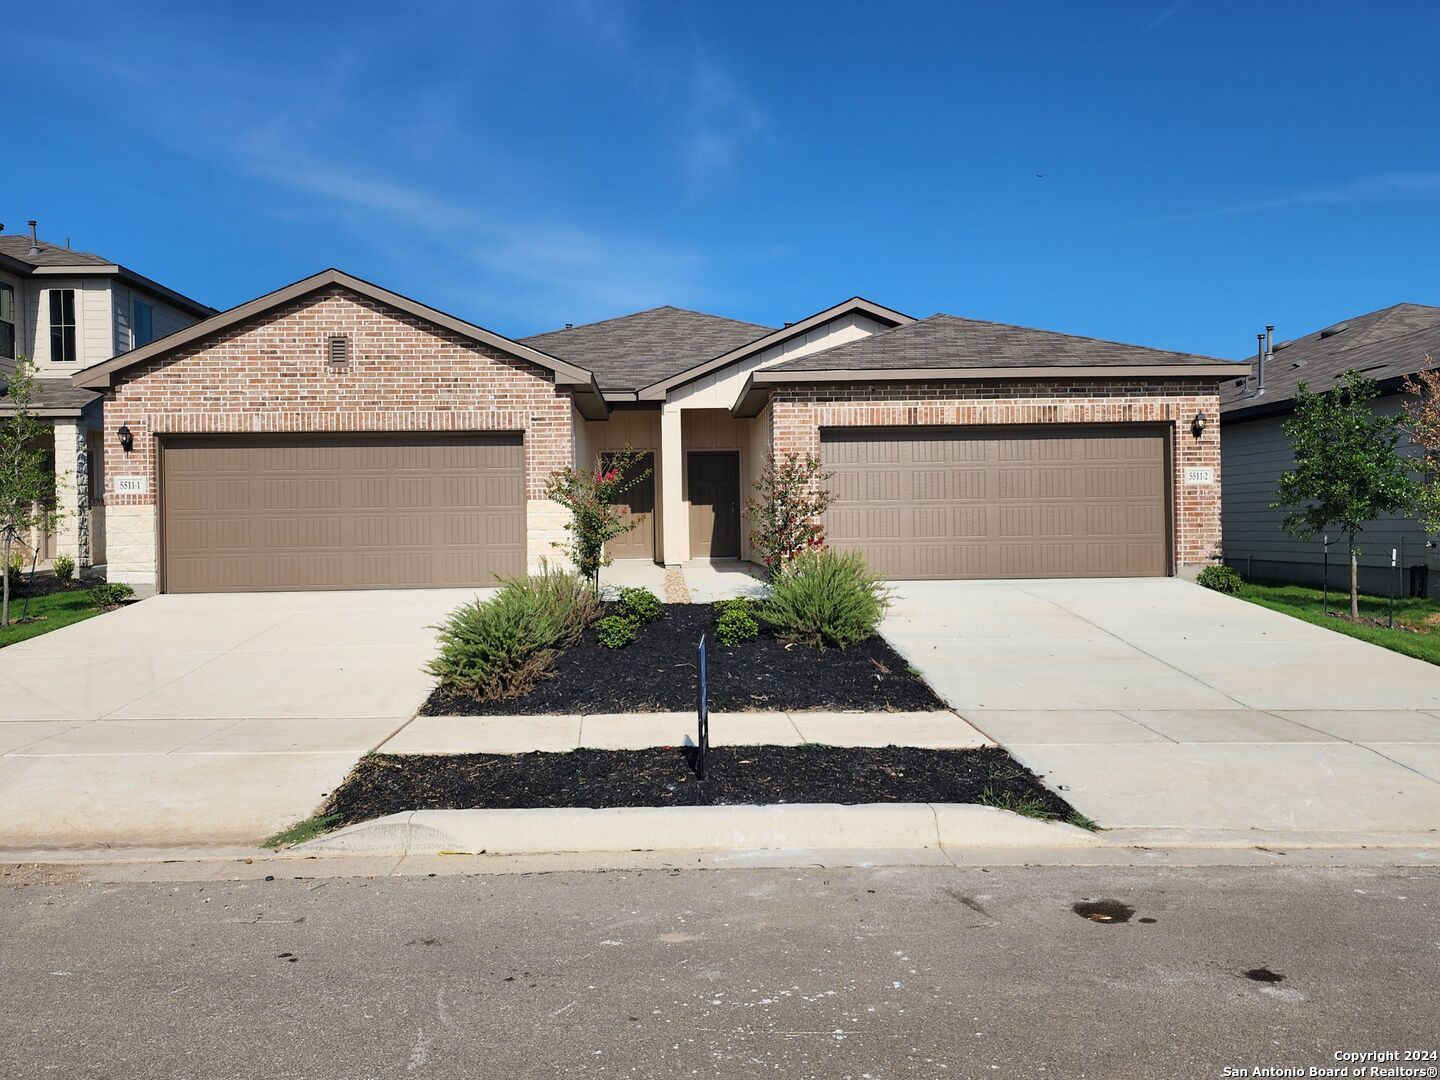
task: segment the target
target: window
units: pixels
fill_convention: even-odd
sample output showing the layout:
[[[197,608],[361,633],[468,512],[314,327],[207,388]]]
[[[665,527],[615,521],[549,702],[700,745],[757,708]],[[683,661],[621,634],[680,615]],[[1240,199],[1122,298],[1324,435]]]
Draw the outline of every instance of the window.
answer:
[[[132,349],[148,344],[154,339],[153,324],[153,307],[149,304],[137,300],[133,302],[132,327]]]
[[[13,359],[15,355],[15,294],[12,285],[0,283],[0,357]]]
[[[49,293],[50,359],[54,361],[75,361],[77,357],[76,323],[75,316],[75,289],[51,289]]]

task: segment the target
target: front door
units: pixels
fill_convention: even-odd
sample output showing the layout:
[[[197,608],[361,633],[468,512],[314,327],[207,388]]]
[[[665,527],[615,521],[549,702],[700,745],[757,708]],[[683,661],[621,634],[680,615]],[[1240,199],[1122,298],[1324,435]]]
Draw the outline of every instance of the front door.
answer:
[[[655,489],[654,455],[651,451],[638,454],[631,473],[648,472],[646,478],[619,497],[625,508],[621,521],[637,524],[631,530],[608,541],[606,551],[612,559],[654,559],[655,549],[654,493]],[[609,452],[602,455],[602,466],[608,468],[615,455]]]
[[[740,489],[738,451],[698,452],[688,454],[688,481],[691,553],[692,557],[718,559],[740,558]]]

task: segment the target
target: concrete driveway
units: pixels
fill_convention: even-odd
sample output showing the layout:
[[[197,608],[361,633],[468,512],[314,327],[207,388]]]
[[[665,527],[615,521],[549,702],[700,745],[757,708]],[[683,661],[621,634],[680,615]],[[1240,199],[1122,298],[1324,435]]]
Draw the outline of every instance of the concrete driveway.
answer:
[[[1440,837],[1440,668],[1173,578],[991,582],[903,582],[882,631],[962,716],[1060,789],[1076,807],[1107,827],[1185,831],[1222,840],[1253,830],[1327,837],[1385,834]]]
[[[410,718],[432,687],[420,668],[433,651],[433,624],[474,591],[394,591],[163,596],[0,650],[0,847],[15,849],[71,846],[253,843],[309,814],[361,755],[378,745]]]

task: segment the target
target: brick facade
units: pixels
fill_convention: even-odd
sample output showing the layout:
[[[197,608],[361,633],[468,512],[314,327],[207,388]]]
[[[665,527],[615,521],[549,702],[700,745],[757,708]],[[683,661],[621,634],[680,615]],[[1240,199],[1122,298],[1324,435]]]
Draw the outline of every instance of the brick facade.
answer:
[[[248,322],[127,371],[105,399],[106,509],[123,527],[111,535],[111,579],[154,585],[158,436],[171,433],[523,431],[529,515],[542,530],[553,531],[543,486],[552,470],[573,463],[572,405],[568,396],[556,390],[552,372],[337,286],[268,312]],[[349,362],[333,365],[327,358],[327,341],[336,334],[349,338]],[[143,476],[149,481],[146,495],[116,494],[116,476]],[[132,453],[120,452],[117,432],[125,424],[135,438]]]
[[[895,384],[859,383],[777,386],[771,399],[774,453],[820,453],[820,429],[830,427],[1142,423],[1171,425],[1175,562],[1180,568],[1218,562],[1221,541],[1220,452],[1218,414],[1218,379],[1176,379],[1141,382],[1113,380],[950,382]],[[1184,484],[1184,470],[1192,466],[1214,469],[1213,484]],[[1206,432],[1198,439],[1191,434],[1191,421],[1198,413],[1207,417]]]

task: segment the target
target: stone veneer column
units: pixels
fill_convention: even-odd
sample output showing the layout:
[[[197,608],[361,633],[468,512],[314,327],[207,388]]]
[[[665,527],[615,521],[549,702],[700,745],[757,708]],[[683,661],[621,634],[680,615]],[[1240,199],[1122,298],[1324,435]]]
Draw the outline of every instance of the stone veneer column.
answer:
[[[77,420],[57,419],[53,423],[56,505],[60,515],[56,528],[56,555],[68,555],[74,562],[77,570],[89,564],[88,525],[88,475],[85,467],[87,451],[85,430]]]

